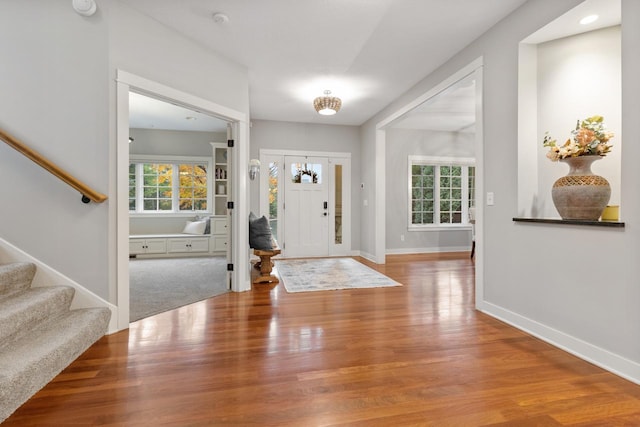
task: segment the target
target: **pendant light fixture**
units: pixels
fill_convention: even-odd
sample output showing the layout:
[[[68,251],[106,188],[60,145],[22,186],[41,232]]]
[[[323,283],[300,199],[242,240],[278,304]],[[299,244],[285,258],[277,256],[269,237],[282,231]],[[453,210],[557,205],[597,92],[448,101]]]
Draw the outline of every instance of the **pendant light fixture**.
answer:
[[[315,98],[313,102],[314,107],[317,112],[322,115],[334,115],[340,110],[342,102],[340,98],[336,97],[330,96],[331,92],[329,89],[324,91],[325,96]]]

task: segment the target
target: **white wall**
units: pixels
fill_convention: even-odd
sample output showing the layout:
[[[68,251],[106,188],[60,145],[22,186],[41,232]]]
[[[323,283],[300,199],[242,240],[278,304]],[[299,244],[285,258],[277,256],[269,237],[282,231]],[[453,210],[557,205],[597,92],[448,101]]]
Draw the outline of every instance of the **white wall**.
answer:
[[[93,19],[86,19],[75,13],[69,2],[40,0],[26,2],[0,1],[0,94],[0,126],[98,191],[107,194],[109,189],[109,77],[107,24],[100,14]],[[90,288],[105,299],[108,295],[108,211],[111,200],[103,204],[81,204],[80,194],[4,144],[0,144],[0,198],[0,236],[24,251],[79,283]]]
[[[446,157],[459,157],[474,158],[474,151],[475,135],[471,133],[427,131],[398,129],[388,129],[386,135],[386,161],[387,165],[386,178],[386,248],[388,253],[448,252],[471,249],[471,230],[426,231],[418,230],[408,231],[408,155],[415,155]],[[403,234],[404,241],[400,240]]]
[[[610,141],[614,146],[611,153],[593,164],[592,171],[606,178],[610,183],[612,192],[610,204],[620,205],[620,170],[622,146],[621,123],[621,64],[620,27],[616,26],[540,44],[537,49],[537,106],[538,110],[537,155],[532,161],[538,160],[539,176],[538,183],[540,202],[544,207],[541,211],[541,217],[559,217],[551,198],[551,189],[555,180],[565,175],[569,169],[566,165],[549,161],[545,156],[549,148],[543,147],[541,142],[547,130],[561,145],[571,136],[569,132],[575,128],[576,120],[596,115],[604,116],[606,127],[617,135]]]
[[[226,142],[227,137],[225,133],[162,130],[154,129],[138,129],[132,128],[129,135],[134,138],[134,142],[129,145],[129,150],[130,154],[144,155],[165,155],[188,156],[212,156],[212,149],[211,142]]]
[[[478,207],[483,210],[482,234],[485,240],[478,243],[482,256],[484,295],[477,305],[480,310],[503,319],[583,357],[640,383],[640,313],[638,309],[640,266],[638,262],[640,243],[640,194],[637,190],[640,174],[636,159],[640,157],[640,144],[625,144],[621,171],[621,198],[624,202],[625,228],[621,230],[591,227],[517,223],[511,221],[518,211],[517,176],[518,45],[521,40],[580,2],[576,1],[535,0],[528,2],[419,83],[364,125],[362,133],[363,158],[372,158],[375,144],[374,128],[376,124],[479,57],[483,56],[484,189],[495,193],[495,205]],[[637,101],[640,90],[640,3],[634,0],[622,0],[622,135],[629,141],[640,141],[640,105]],[[362,236],[374,235],[373,218],[368,218],[362,229]],[[363,174],[366,185],[373,185],[375,171],[367,171]],[[363,251],[373,251],[371,241],[362,240]]]
[[[248,114],[249,110],[247,70],[220,57],[154,21],[143,16],[117,1],[99,2],[97,13],[91,17],[81,17],[67,1],[31,0],[27,2],[0,2],[0,53],[3,59],[0,69],[0,126],[21,139],[101,192],[112,195],[115,190],[116,167],[115,114],[116,72],[118,68]],[[116,285],[115,218],[116,199],[111,198],[103,204],[81,204],[80,195],[5,145],[0,143],[0,178],[5,184],[0,187],[1,207],[0,236],[110,302],[115,302]]]
[[[262,120],[252,120],[250,157],[258,159],[260,149],[277,149],[282,150],[338,152],[351,153],[352,159],[351,165],[352,171],[351,180],[352,208],[352,250],[358,250],[360,238],[360,205],[355,197],[361,193],[360,184],[361,175],[360,162],[360,141],[358,128],[354,126],[307,124],[303,123],[268,121]],[[259,213],[259,180],[251,181],[250,190],[251,210]]]

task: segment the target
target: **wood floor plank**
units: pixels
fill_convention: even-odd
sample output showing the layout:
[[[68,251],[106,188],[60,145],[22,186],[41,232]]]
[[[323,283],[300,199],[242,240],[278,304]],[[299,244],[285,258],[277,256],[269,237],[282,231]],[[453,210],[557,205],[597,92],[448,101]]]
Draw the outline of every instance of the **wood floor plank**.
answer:
[[[474,310],[474,265],[467,253],[389,256],[386,265],[377,265],[361,258],[355,258],[404,285],[399,287],[288,294],[282,284],[257,286],[251,292],[226,294],[133,323],[129,329],[101,339],[7,420],[3,426],[61,426],[66,425],[137,426],[160,425],[191,426],[227,425],[242,426],[487,426],[640,425],[640,387]]]

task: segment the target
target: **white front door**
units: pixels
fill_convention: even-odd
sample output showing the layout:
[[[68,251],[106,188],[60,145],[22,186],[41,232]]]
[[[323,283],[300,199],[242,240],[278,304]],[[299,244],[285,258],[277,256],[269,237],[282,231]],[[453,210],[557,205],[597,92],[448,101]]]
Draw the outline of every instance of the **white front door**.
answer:
[[[328,205],[328,178],[327,157],[285,156],[283,175],[285,190],[284,206],[285,232],[284,243],[287,256],[304,257],[316,257],[327,256],[329,252],[328,235],[329,214]]]

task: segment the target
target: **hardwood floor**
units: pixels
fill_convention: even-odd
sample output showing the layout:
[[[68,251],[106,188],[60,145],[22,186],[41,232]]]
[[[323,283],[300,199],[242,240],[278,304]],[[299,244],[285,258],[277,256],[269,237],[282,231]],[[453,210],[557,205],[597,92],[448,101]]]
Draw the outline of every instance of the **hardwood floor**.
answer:
[[[252,292],[232,293],[133,323],[130,329],[103,338],[9,418],[5,426],[86,425],[123,426],[183,426],[230,425],[241,426],[402,426],[406,425],[479,426],[640,425],[640,387],[592,365],[474,310],[473,263],[466,254],[389,256],[387,264],[379,267],[357,258],[405,285],[401,287],[287,294],[282,284],[257,286]]]

